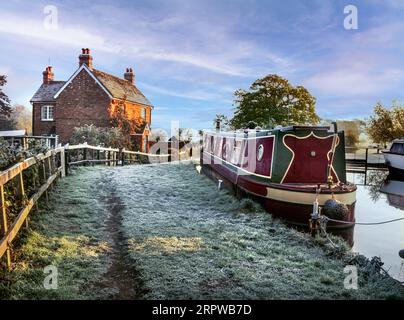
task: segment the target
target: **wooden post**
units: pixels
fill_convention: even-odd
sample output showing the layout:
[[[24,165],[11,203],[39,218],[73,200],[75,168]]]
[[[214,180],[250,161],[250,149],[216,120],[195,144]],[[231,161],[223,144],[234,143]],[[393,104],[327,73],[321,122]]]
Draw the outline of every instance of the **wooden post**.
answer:
[[[46,168],[45,161],[43,161],[42,166],[43,174],[44,182],[48,181],[47,180]],[[46,188],[45,193],[47,203],[48,201],[48,193]]]
[[[1,229],[1,233],[2,237],[6,235],[8,230],[7,219],[6,209],[6,205],[4,191],[4,186],[0,184],[0,194],[1,216],[1,226],[0,224]],[[7,262],[6,260],[8,270],[10,271],[11,269],[11,257],[10,250],[11,249],[7,248],[6,252],[6,256]]]
[[[65,150],[65,174],[68,175],[69,173],[69,168],[70,154],[69,150]]]
[[[48,173],[47,178],[48,178],[53,174],[53,170],[52,165],[51,157],[49,157],[47,158],[48,168]]]
[[[87,160],[87,148],[84,148],[83,151],[83,160]],[[86,164],[88,163],[84,162],[84,166],[88,165]]]
[[[39,169],[38,171],[38,175],[35,175],[33,178],[33,183],[35,192],[35,194],[40,186],[39,179]],[[37,212],[39,208],[38,207],[38,201],[35,201],[34,206],[35,204],[35,210],[37,210]]]
[[[367,172],[368,162],[368,148],[366,148],[365,164],[365,172]]]
[[[125,151],[124,153],[125,149],[122,149],[121,154],[121,166],[124,166],[125,156]]]
[[[62,170],[61,171],[61,176],[62,178],[66,176],[66,162],[65,153],[65,149],[63,148],[60,153],[61,165]]]
[[[26,205],[26,200],[27,200],[25,192],[23,177],[23,171],[21,171],[19,175],[19,180],[18,184],[20,189],[19,192],[22,200],[22,204],[24,208]],[[27,229],[28,229],[28,216],[25,220],[25,224]]]

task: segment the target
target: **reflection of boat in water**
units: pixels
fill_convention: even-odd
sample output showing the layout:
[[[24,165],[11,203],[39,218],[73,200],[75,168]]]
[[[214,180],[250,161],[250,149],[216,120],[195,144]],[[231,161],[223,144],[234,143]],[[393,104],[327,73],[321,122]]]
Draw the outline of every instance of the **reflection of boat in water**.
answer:
[[[355,220],[354,214],[356,198],[356,186],[346,181],[344,132],[330,132],[330,127],[290,126],[272,130],[223,132],[204,133],[202,163],[202,172],[214,179],[223,181],[223,186],[233,189],[237,194],[244,193],[257,199],[267,211],[295,225],[307,226],[313,212],[313,204],[316,200],[315,208],[323,209],[332,201],[340,207],[339,216],[333,218],[350,222]],[[352,227],[352,224],[347,224],[336,222],[328,222],[328,228],[341,228]]]
[[[404,138],[400,139],[394,140],[389,150],[382,151],[387,165],[388,166],[391,173],[394,174],[404,175]]]
[[[389,176],[384,182],[379,191],[385,194],[386,194],[389,205],[399,209],[404,210],[404,180],[399,180],[399,179],[395,177]]]

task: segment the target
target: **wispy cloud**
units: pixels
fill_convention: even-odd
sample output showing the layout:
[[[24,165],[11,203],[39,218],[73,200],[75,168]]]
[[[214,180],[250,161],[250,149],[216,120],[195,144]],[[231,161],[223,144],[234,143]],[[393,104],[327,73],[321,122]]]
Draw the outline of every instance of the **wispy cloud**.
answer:
[[[233,93],[238,88],[247,88],[256,79],[270,73],[277,73],[287,78],[294,84],[304,84],[318,99],[317,107],[321,116],[339,116],[353,109],[357,110],[355,116],[368,114],[374,100],[392,100],[402,98],[404,85],[403,32],[402,11],[404,0],[387,0],[357,1],[360,15],[360,30],[348,31],[343,29],[343,1],[320,0],[306,1],[291,0],[277,1],[252,0],[214,1],[173,0],[169,2],[159,0],[134,2],[124,0],[106,1],[53,1],[59,10],[59,30],[46,30],[43,26],[43,6],[49,4],[44,0],[23,3],[16,0],[0,3],[0,40],[2,44],[0,72],[10,74],[8,88],[12,101],[27,99],[29,92],[34,93],[41,80],[41,71],[50,56],[56,62],[55,71],[58,78],[67,78],[77,66],[77,56],[81,47],[92,48],[96,67],[119,75],[126,66],[135,65],[137,83],[154,103],[164,107],[155,109],[153,118],[156,126],[165,126],[160,122],[171,115],[175,117],[183,116],[190,125],[198,125],[197,117],[210,124],[211,113],[231,113]],[[345,109],[334,107],[343,104]],[[24,78],[24,90],[20,87]]]
[[[141,87],[152,92],[169,96],[178,97],[188,99],[205,101],[209,100],[214,101],[219,101],[227,103],[232,101],[229,99],[224,99],[223,95],[205,90],[182,90],[184,91],[171,90],[164,88],[156,86],[151,85],[146,83],[141,83]]]

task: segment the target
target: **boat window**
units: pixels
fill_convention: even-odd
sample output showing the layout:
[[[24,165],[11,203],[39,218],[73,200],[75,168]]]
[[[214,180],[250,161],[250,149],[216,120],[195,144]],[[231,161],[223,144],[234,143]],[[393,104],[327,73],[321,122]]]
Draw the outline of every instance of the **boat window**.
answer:
[[[400,154],[404,154],[404,144],[402,143],[393,143],[393,144],[390,150],[392,152]]]
[[[264,146],[261,144],[260,144],[257,151],[257,160],[260,161],[262,160],[264,153]]]

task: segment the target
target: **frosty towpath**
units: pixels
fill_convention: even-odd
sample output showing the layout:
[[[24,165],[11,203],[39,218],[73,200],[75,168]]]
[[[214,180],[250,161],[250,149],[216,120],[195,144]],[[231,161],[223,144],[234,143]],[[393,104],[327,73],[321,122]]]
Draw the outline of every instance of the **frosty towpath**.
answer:
[[[92,299],[96,298],[147,299],[332,299],[404,298],[404,288],[390,278],[385,278],[363,265],[363,260],[341,255],[337,259],[335,249],[274,221],[271,216],[249,200],[240,201],[223,190],[219,191],[212,181],[196,172],[192,164],[171,164],[113,167],[81,167],[57,184],[51,193],[49,204],[41,203],[39,211],[33,213],[31,228],[16,250],[14,272],[1,274],[0,292],[1,298],[71,298]],[[359,265],[359,290],[344,290],[344,267],[349,264]],[[59,275],[57,290],[43,289],[43,268],[48,265],[56,265]]]

